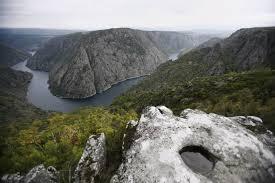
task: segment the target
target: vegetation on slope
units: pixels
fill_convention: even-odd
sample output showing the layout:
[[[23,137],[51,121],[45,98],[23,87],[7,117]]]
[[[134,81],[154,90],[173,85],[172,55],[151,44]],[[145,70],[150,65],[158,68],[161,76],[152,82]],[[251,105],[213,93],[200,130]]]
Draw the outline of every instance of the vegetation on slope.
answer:
[[[139,113],[144,107],[152,105],[155,106],[160,105],[164,105],[170,108],[177,114],[187,108],[200,109],[207,112],[211,112],[228,116],[234,116],[243,115],[245,116],[252,115],[261,117],[268,128],[275,132],[275,70],[263,70],[261,71],[254,71],[239,73],[231,73],[220,76],[212,76],[195,78],[189,81],[184,81],[171,84],[167,83],[165,87],[148,90],[142,90],[138,87],[132,89],[121,96],[115,99],[112,105],[113,108],[133,109]]]
[[[81,156],[87,140],[91,134],[105,133],[107,140],[107,151],[108,167],[101,178],[101,182],[109,180],[111,175],[120,164],[122,140],[127,121],[137,118],[137,114],[132,111],[127,112],[123,111],[118,111],[114,113],[107,109],[101,108],[85,108],[72,113],[64,114],[57,113],[52,115],[47,119],[43,120],[36,120],[29,126],[22,128],[15,125],[10,125],[8,129],[8,138],[3,139],[4,143],[1,150],[1,157],[0,161],[1,167],[1,174],[9,172],[25,172],[37,165],[42,163],[47,166],[51,165],[56,167],[60,171],[62,180],[65,182],[67,181],[71,170],[71,176]]]
[[[240,47],[230,46],[226,49],[221,49],[220,45],[193,50],[174,62],[169,62],[162,65],[158,68],[156,72],[143,82],[115,100],[111,107],[107,109],[101,108],[90,108],[82,109],[73,113],[65,114],[55,113],[47,119],[37,120],[33,121],[31,125],[12,124],[5,128],[4,133],[1,133],[1,141],[0,162],[1,166],[0,173],[16,172],[18,171],[25,172],[34,166],[42,163],[47,166],[52,165],[56,167],[61,173],[64,182],[70,175],[69,171],[73,171],[81,155],[87,139],[92,134],[104,132],[107,137],[107,150],[108,166],[100,180],[102,182],[106,182],[119,165],[121,158],[121,152],[122,138],[125,131],[126,123],[130,120],[137,118],[137,114],[145,107],[149,105],[164,105],[170,108],[177,114],[181,111],[187,108],[197,108],[207,112],[213,112],[227,116],[246,115],[253,115],[261,117],[268,128],[275,132],[275,70],[257,70],[240,73],[235,73],[230,71],[240,71],[264,67],[269,67],[274,69],[272,61],[274,56],[272,52],[268,53],[266,58],[267,62],[263,65],[258,59],[255,66],[253,61],[251,67],[247,68],[243,62],[236,63],[234,57],[243,51],[246,53],[248,48],[254,53],[262,53],[261,50],[257,52],[253,51],[258,49],[250,46],[259,44],[248,44],[247,49],[243,49],[247,42],[244,40]],[[236,55],[232,54],[234,50],[238,53]],[[253,58],[259,58],[252,55],[249,55]],[[240,56],[248,56],[244,54]],[[256,37],[252,35],[251,38]]]
[[[34,119],[46,116],[46,112],[43,111],[28,103],[26,100],[27,91],[28,85],[32,78],[32,74],[26,72],[18,71],[8,68],[0,67],[0,125],[4,125],[9,122],[14,121],[20,122],[21,121],[25,122],[30,121]]]
[[[9,67],[27,59],[29,56],[30,58],[30,54],[26,52],[13,48],[7,46],[0,43],[0,65],[4,66],[8,66]]]
[[[212,44],[204,43],[196,48],[185,54],[174,62],[168,62],[159,66],[156,71],[137,87],[135,88],[142,90],[147,89],[164,88],[168,85],[175,85],[179,82],[188,81],[196,77],[216,75],[222,75],[231,72],[239,72],[265,68],[275,69],[275,27],[263,27],[261,28],[256,28],[240,29],[227,38],[217,42],[216,44]]]

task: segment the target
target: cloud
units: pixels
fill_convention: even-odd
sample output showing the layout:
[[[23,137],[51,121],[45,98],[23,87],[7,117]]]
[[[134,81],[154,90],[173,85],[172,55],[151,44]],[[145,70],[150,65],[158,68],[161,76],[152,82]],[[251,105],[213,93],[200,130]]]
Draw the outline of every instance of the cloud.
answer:
[[[210,28],[225,29],[233,29],[242,27],[261,26],[268,26],[275,25],[275,5],[274,0],[168,0],[78,0],[0,0],[1,4],[0,22],[1,26],[18,27],[35,27],[58,28],[83,29],[99,29],[113,27],[130,27],[156,29],[158,28],[180,30],[197,28],[196,29]]]

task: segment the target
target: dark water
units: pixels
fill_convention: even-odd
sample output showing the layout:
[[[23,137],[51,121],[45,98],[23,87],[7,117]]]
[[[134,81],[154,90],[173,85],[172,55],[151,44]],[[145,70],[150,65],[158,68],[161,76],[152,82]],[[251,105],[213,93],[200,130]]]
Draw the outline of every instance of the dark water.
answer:
[[[193,170],[196,172],[203,174],[206,174],[212,170],[213,166],[213,162],[209,161],[206,157],[201,154],[197,152],[185,152],[181,154],[181,156],[186,164]]]
[[[180,153],[181,156],[186,165],[194,171],[201,174],[206,175],[212,171],[214,167],[217,160],[216,157],[207,150],[200,146],[188,146],[184,148],[183,149]]]
[[[97,94],[92,97],[85,99],[76,100],[68,99],[62,99],[52,95],[48,88],[48,72],[35,71],[30,69],[25,66],[27,61],[14,65],[12,68],[16,70],[26,71],[33,74],[33,79],[32,79],[28,89],[27,98],[29,102],[38,107],[45,110],[51,110],[63,112],[69,112],[77,109],[84,106],[106,106],[111,104],[114,98],[120,95],[132,86],[136,84],[143,79],[143,77],[131,79],[122,82],[115,85],[109,89],[104,92]]]

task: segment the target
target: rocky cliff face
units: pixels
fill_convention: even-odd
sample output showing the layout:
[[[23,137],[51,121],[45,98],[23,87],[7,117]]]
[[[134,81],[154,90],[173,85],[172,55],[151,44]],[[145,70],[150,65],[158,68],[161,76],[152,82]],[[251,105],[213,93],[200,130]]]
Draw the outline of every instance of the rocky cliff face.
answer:
[[[241,29],[237,31],[227,38],[214,44],[197,49],[194,50],[194,52],[198,52],[201,56],[202,63],[209,64],[210,67],[206,69],[210,75],[224,73],[230,71],[239,71],[255,69],[255,68],[268,67],[274,68],[275,66],[275,27],[270,27],[268,28],[257,28]]]
[[[85,147],[84,151],[75,170],[74,177],[74,183],[94,183],[97,177],[98,176],[103,172],[101,171],[105,168],[106,160],[106,138],[103,132],[99,135],[91,135],[88,140]]]
[[[63,97],[74,98],[83,98],[88,97],[105,90],[111,87],[111,85],[129,78],[150,74],[158,65],[165,62],[167,57],[164,53],[157,48],[144,32],[136,30],[126,29],[109,29],[111,30],[96,31],[85,34],[74,34],[72,40],[71,36],[67,37],[56,38],[51,41],[29,61],[28,66],[35,69],[50,70],[49,82],[50,88],[53,94]],[[52,50],[49,53],[48,49]]]
[[[183,33],[167,32],[149,32],[122,28],[120,29],[113,29],[89,32],[85,33],[77,33],[52,39],[29,60],[27,66],[34,69],[50,71],[49,84],[52,93],[58,96],[68,98],[85,98],[101,92],[109,88],[114,84],[130,78],[151,74],[154,69],[159,65],[167,61],[169,53],[177,51],[182,48],[187,47],[187,48],[194,47],[197,43],[207,39],[207,36],[198,38],[193,38],[196,36],[187,35]]]
[[[155,182],[273,182],[275,179],[275,162],[274,149],[275,141],[274,136],[270,135],[268,131],[265,135],[257,135],[243,127],[248,125],[254,127],[260,126],[262,122],[258,117],[239,117],[229,118],[214,114],[207,114],[201,111],[188,109],[184,110],[179,117],[173,115],[171,110],[163,106],[146,108],[141,116],[140,120],[132,125],[136,132],[131,134],[132,142],[130,146],[125,149],[124,161],[121,165],[116,175],[113,177],[111,182],[148,182],[146,183]]]
[[[197,77],[213,75],[219,75],[234,71],[244,71],[262,68],[275,68],[274,56],[275,54],[275,27],[263,27],[261,28],[254,28],[242,29],[234,33],[229,37],[220,41],[208,42],[192,50],[185,54],[177,60],[171,63],[163,63],[145,82],[141,82],[140,85],[150,86],[151,89],[158,88],[162,85],[171,84],[175,84],[179,81],[188,81]]]
[[[25,60],[29,57],[32,56],[26,52],[15,49],[2,44],[0,44],[0,66],[5,66],[9,67],[14,65]]]
[[[126,128],[126,133],[123,137],[123,143],[122,147],[123,155],[123,159],[122,163],[110,181],[111,183],[168,182],[219,182],[223,183],[232,182],[270,182],[274,182],[275,178],[275,138],[271,132],[262,126],[264,122],[260,118],[253,116],[244,116],[226,117],[212,113],[208,114],[199,110],[185,109],[179,116],[175,116],[172,111],[164,106],[159,106],[155,107],[148,107],[144,109],[139,121],[129,121]],[[97,135],[91,135],[87,141],[86,146],[75,170],[74,177],[74,182],[99,182],[98,178],[103,175],[104,171],[101,171],[108,166],[113,166],[106,162],[106,142],[105,135],[102,133]],[[2,182],[46,182],[61,182],[58,178],[59,172],[52,167],[45,168],[42,164],[31,169],[25,176],[19,173],[15,174],[4,175],[1,179]],[[262,129],[259,134],[256,129]]]

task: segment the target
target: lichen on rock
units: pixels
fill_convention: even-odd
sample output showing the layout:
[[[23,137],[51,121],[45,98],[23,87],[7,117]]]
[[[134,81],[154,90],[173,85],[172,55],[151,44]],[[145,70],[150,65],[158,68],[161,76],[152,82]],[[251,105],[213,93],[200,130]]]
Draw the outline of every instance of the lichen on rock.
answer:
[[[74,177],[74,182],[77,183],[91,183],[95,182],[96,177],[99,176],[102,171],[105,167],[106,159],[106,138],[104,134],[105,133],[102,133],[98,135],[91,135],[88,140],[85,147],[84,151],[81,157],[75,170]]]
[[[37,166],[36,166],[33,168],[24,176],[19,173],[13,174],[8,174],[4,175],[1,179],[1,182],[6,183],[55,183],[59,182],[58,177],[58,173],[56,169],[54,167],[50,166],[46,169],[44,165],[42,164]]]
[[[143,112],[137,126],[133,141],[129,149],[125,153],[123,162],[117,172],[113,177],[111,182],[148,182],[146,183],[155,182],[273,182],[275,179],[274,175],[275,157],[271,147],[266,144],[263,139],[268,141],[273,138],[264,138],[247,129],[234,118],[230,118],[215,114],[208,114],[201,111],[188,109],[183,111],[180,117],[175,116],[170,112],[171,110],[163,106],[159,107],[147,107]],[[211,163],[205,167],[207,171],[200,172],[193,169],[192,164],[189,163],[180,155],[185,152],[197,153]],[[199,158],[195,161],[191,161],[191,163],[201,163]],[[259,121],[259,118],[252,117],[248,119]],[[192,154],[186,158],[192,158]]]

